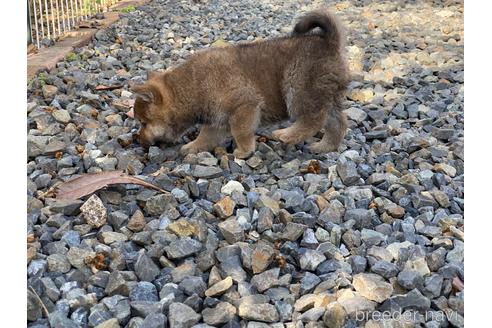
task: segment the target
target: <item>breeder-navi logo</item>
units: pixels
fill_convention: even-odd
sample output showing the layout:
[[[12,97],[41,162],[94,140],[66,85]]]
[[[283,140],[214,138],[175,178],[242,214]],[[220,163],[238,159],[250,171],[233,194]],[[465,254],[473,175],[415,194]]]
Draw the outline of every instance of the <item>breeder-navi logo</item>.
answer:
[[[398,311],[391,311],[375,311],[371,312],[363,311],[356,311],[355,316],[355,320],[358,321],[365,322],[372,319],[374,321],[388,321],[409,322],[407,323],[426,321],[435,321],[439,322],[456,321],[452,319],[459,319],[452,316],[458,317],[458,313],[453,311],[448,312],[440,311],[428,311],[423,314],[418,312],[410,311],[406,311],[402,313]]]

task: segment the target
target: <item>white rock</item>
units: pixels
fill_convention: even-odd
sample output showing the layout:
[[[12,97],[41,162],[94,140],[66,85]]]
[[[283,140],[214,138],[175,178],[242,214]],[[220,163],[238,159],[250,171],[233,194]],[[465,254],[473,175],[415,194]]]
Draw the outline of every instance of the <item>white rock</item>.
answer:
[[[235,191],[244,192],[244,188],[240,182],[233,180],[231,180],[225,185],[221,188],[221,193],[226,195],[230,195]]]

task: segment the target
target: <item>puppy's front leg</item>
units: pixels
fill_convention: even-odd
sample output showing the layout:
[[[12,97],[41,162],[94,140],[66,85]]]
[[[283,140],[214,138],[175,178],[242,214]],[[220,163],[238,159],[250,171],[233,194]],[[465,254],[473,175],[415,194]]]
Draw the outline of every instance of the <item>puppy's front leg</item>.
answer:
[[[211,126],[212,125],[203,125],[197,138],[191,142],[187,143],[186,145],[182,146],[180,152],[184,155],[192,153],[197,153],[205,151],[211,151],[223,141],[227,134],[226,130]]]
[[[255,105],[253,106],[242,106],[236,110],[236,112],[230,117],[229,121],[231,132],[236,144],[236,148],[233,153],[234,156],[241,159],[249,157],[255,150],[255,132],[258,126],[260,118],[261,110],[259,105]]]

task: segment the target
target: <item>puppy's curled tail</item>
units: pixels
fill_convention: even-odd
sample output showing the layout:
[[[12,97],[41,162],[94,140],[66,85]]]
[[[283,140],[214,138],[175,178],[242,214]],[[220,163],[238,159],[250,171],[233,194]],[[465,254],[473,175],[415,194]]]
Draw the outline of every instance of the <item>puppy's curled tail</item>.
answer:
[[[329,44],[339,49],[342,45],[342,29],[340,24],[338,20],[335,16],[325,9],[322,9],[310,12],[301,17],[300,18],[295,26],[293,31],[293,35],[296,36],[305,34],[318,27],[321,29],[321,32],[315,33],[325,39]]]

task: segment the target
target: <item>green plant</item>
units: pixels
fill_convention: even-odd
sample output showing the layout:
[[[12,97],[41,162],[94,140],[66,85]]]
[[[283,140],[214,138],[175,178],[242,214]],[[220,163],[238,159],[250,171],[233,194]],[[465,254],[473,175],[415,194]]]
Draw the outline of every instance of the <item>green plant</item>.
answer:
[[[47,83],[45,81],[46,79],[46,73],[44,72],[40,72],[38,75],[38,80],[41,86],[43,86]]]
[[[84,2],[84,6],[83,6],[85,10],[88,10],[91,14],[96,12],[96,7],[93,0],[85,0]],[[103,2],[100,0],[96,0],[95,2],[96,4],[100,4]]]
[[[79,59],[79,56],[73,52],[70,52],[65,55],[65,60],[71,62],[71,61],[75,61]]]
[[[131,5],[128,5],[128,6],[119,10],[120,12],[127,13],[131,12],[136,10],[135,6]]]

